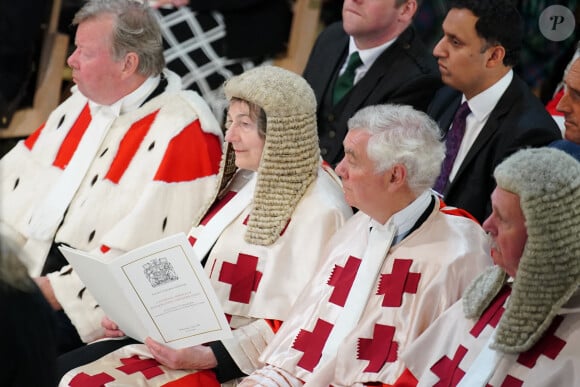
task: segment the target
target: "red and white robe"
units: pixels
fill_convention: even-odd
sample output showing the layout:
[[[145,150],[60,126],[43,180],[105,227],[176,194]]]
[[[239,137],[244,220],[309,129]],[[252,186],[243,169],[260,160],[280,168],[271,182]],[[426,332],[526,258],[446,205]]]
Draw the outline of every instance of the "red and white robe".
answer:
[[[359,386],[371,383],[393,383],[404,368],[398,354],[417,338],[442,312],[459,299],[466,285],[490,263],[488,255],[489,248],[484,232],[477,223],[469,219],[445,213],[436,205],[426,220],[399,243],[391,247],[374,277],[375,281],[360,318],[340,343],[336,351],[328,353],[323,365],[321,360],[324,347],[342,313],[349,313],[344,307],[349,297],[357,297],[357,289],[351,288],[358,269],[363,263],[361,258],[367,248],[372,220],[361,211],[351,218],[329,243],[330,248],[324,265],[297,301],[289,319],[283,325],[260,359],[270,365],[251,377],[270,384],[273,376],[279,386],[299,385],[310,381],[312,386]]]
[[[241,371],[248,373],[263,365],[258,359],[262,351],[273,337],[279,323],[288,317],[288,312],[303,288],[315,273],[322,257],[325,244],[352,214],[351,208],[345,203],[340,185],[323,169],[319,168],[317,179],[310,186],[296,207],[292,216],[276,242],[268,247],[250,244],[244,240],[251,205],[239,210],[239,214],[221,233],[210,253],[205,268],[225,312],[228,316],[234,334],[234,338],[223,343]],[[76,382],[92,377],[96,380],[106,375],[108,381],[104,386],[160,386],[183,377],[182,385],[207,387],[217,382],[207,375],[208,371],[200,372],[168,369],[154,361],[144,345],[128,345],[94,362],[68,372],[61,381],[60,386],[74,386]],[[198,237],[209,220],[251,180],[248,176],[248,171],[238,171],[226,195],[210,209],[199,227],[192,229],[189,236],[194,248]],[[135,360],[144,367],[140,372],[126,372],[122,365]]]
[[[181,90],[180,80],[173,74],[166,72],[168,85],[165,91],[136,109],[122,114],[114,120],[69,205],[61,227],[54,236],[54,240],[107,259],[162,237],[189,230],[193,217],[198,216],[214,191],[222,152],[222,135],[220,127],[204,101],[194,92]],[[18,143],[0,162],[0,215],[2,232],[15,239],[25,250],[33,253],[26,263],[32,276],[40,274],[53,239],[41,240],[31,237],[27,225],[33,211],[59,179],[75,151],[91,120],[91,115],[87,99],[75,87],[72,95],[52,112],[45,124],[25,140]],[[66,265],[60,273],[54,273],[48,276],[57,298],[85,343],[102,336],[100,323],[103,313],[70,267]]]
[[[498,295],[477,321],[465,318],[461,302],[457,302],[430,327],[402,356],[411,373],[418,381],[418,386],[456,386],[464,377],[482,350],[488,346],[491,337],[505,309],[505,305],[509,297],[510,288],[506,286]],[[580,386],[580,292],[574,297],[554,320],[542,338],[528,351],[518,354],[505,354],[495,368],[487,385],[491,387],[552,386]],[[410,378],[406,378],[408,384],[400,384],[408,386],[417,384]]]

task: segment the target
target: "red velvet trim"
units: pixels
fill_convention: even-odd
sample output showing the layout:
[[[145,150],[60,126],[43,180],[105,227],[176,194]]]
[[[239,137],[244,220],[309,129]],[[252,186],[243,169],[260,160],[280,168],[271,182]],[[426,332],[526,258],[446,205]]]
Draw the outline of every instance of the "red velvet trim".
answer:
[[[555,115],[562,116],[563,114],[556,109],[556,107],[562,98],[564,94],[564,89],[562,88],[546,105],[546,109],[550,115]]]
[[[79,116],[67,134],[61,145],[53,164],[55,166],[62,169],[66,168],[66,167],[72,158],[91,121],[91,116],[89,107],[87,103]]]
[[[478,220],[466,210],[460,208],[452,207],[447,206],[443,201],[444,200],[439,199],[439,206],[440,212],[450,215],[458,216],[467,218],[472,220],[478,224],[480,224]]]
[[[185,128],[176,136],[169,143],[163,159],[155,176],[154,181],[175,182],[179,182],[192,181],[198,178],[213,175],[218,173],[222,154],[221,144],[219,139],[216,135],[203,132],[199,120],[196,120]]]
[[[267,319],[263,320],[268,324],[274,333],[275,333],[281,328],[283,321],[279,320]]]
[[[47,123],[44,123],[37,129],[24,141],[24,145],[30,150],[33,148],[40,134],[44,128],[46,124]]]
[[[142,143],[152,124],[158,112],[158,110],[132,124],[128,131],[125,134],[119,145],[119,148],[110,166],[105,178],[116,184],[118,184],[120,180],[126,171]]]

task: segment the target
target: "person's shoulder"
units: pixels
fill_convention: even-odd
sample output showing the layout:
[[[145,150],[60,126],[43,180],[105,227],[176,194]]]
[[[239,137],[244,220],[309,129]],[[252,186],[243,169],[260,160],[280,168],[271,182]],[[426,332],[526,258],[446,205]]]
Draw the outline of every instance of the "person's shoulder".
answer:
[[[173,129],[174,134],[180,132],[192,122],[199,120],[200,126],[203,132],[213,134],[221,138],[223,137],[221,126],[208,104],[197,92],[190,90],[168,90],[160,94],[142,106],[134,114],[138,116],[143,116],[156,112],[156,121],[161,121],[165,122],[165,127],[158,126],[160,130],[167,131],[168,126]]]
[[[511,130],[516,133],[519,130],[527,130],[532,129],[551,134],[554,140],[561,137],[559,128],[553,118],[547,111],[539,99],[531,90],[527,84],[515,73],[514,78],[494,109],[500,118],[505,112],[505,116],[501,118],[501,122],[504,126],[508,125],[513,127]]]
[[[304,196],[302,201],[306,204],[313,205],[313,211],[317,213],[338,212],[348,216],[352,215],[352,208],[346,203],[339,179],[333,171],[328,171],[322,168],[319,168],[317,177],[311,184],[308,191]]]
[[[456,207],[447,205],[440,200],[436,208],[430,218],[433,220],[432,227],[440,232],[444,230],[445,234],[450,235],[448,236],[459,234],[464,236],[469,235],[467,238],[481,240],[485,239],[485,233],[480,224],[474,216],[466,210]]]
[[[542,113],[542,115],[549,116],[544,106],[528,85],[518,74],[514,73],[513,78],[498,104],[507,102],[511,102],[513,107],[511,110],[518,111],[518,109],[528,109],[534,111],[538,111]]]

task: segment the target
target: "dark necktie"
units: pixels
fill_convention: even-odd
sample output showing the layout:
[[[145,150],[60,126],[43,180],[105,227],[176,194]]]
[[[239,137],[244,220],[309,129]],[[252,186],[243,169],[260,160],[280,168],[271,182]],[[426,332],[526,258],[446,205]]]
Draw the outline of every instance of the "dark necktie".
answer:
[[[443,193],[449,181],[449,177],[465,132],[466,124],[466,117],[471,111],[466,101],[461,104],[454,117],[452,125],[448,133],[445,144],[446,144],[446,154],[442,165],[441,172],[435,183],[434,190],[440,193]]]
[[[354,84],[355,74],[357,68],[363,64],[358,53],[359,52],[354,51],[349,57],[347,66],[343,74],[339,76],[335,84],[333,92],[333,104],[337,104],[348,92],[352,88]]]

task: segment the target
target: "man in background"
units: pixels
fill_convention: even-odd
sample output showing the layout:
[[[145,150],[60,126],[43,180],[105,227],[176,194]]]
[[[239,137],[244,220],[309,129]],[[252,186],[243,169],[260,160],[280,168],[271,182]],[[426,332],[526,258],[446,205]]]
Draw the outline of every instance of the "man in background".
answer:
[[[442,79],[446,86],[437,93],[428,111],[446,134],[446,157],[434,188],[443,195],[444,200],[447,204],[465,209],[481,223],[491,212],[490,195],[496,185],[491,173],[501,161],[520,148],[546,145],[561,137],[558,127],[539,100],[533,95],[528,86],[511,70],[518,60],[522,43],[522,19],[510,0],[457,0],[450,3],[450,8],[443,23],[443,36],[432,52],[437,57]]]
[[[441,84],[435,62],[411,24],[418,7],[419,0],[345,0],[342,9],[342,20],[327,27],[319,36],[314,46],[303,74],[314,90],[318,105],[317,118],[322,158],[334,167],[344,156],[342,142],[347,132],[347,121],[357,111],[366,106],[384,103],[393,103],[409,105],[424,111]]]

